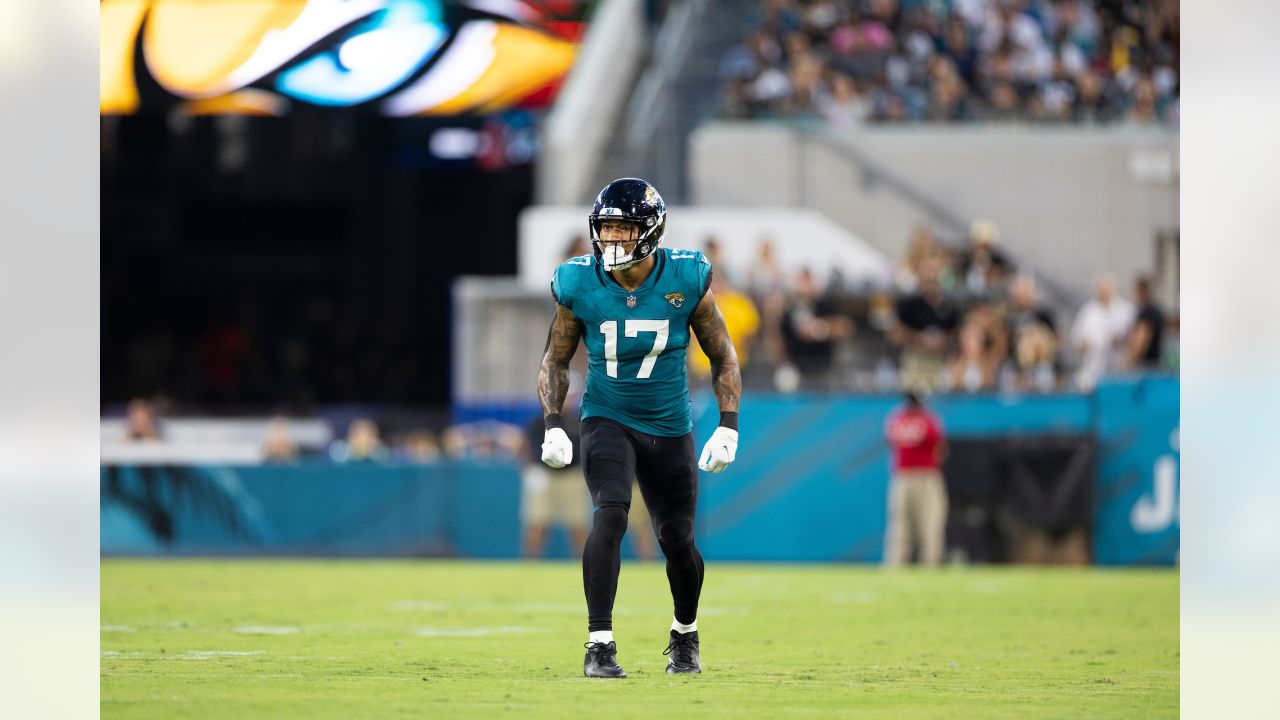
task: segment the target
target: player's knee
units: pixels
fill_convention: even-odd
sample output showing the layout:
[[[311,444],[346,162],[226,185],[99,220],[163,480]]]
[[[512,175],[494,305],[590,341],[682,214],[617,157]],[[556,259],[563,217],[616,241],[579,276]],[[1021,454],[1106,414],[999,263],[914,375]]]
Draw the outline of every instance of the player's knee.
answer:
[[[628,523],[628,507],[617,504],[606,504],[597,508],[594,514],[593,527],[596,532],[605,534],[610,537],[620,540],[625,533]]]
[[[693,543],[693,523],[689,520],[681,519],[660,524],[657,532],[659,543],[665,552],[669,550],[678,550]]]

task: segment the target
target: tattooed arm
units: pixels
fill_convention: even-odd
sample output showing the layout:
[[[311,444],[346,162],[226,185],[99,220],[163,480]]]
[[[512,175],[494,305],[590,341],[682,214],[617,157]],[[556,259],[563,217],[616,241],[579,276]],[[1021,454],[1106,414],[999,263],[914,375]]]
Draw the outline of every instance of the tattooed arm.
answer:
[[[562,410],[569,384],[569,364],[577,349],[581,335],[581,324],[569,308],[557,303],[555,315],[551,323],[546,346],[539,370],[538,385],[538,393],[544,417],[555,416],[557,420]]]
[[[713,387],[721,414],[738,412],[741,394],[741,375],[736,351],[729,337],[723,317],[716,304],[712,290],[707,290],[690,319],[690,324],[701,347],[711,362]]]

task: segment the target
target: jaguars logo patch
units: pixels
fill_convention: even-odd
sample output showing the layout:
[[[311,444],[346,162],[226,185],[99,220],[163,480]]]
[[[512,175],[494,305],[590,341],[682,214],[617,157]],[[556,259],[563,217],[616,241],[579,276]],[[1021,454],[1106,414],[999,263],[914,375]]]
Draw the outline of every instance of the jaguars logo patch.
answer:
[[[665,299],[677,309],[681,308],[685,300],[685,296],[681,293],[677,292],[666,294]]]

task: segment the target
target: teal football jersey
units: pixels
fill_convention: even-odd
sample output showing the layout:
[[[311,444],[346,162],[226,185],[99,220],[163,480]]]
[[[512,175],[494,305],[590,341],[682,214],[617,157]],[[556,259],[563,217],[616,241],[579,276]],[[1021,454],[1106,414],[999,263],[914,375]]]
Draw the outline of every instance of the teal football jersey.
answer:
[[[570,259],[559,266],[553,274],[552,292],[558,302],[571,310],[583,325],[582,332],[589,356],[585,391],[581,405],[581,417],[607,417],[649,435],[676,437],[691,432],[692,424],[685,358],[690,339],[690,316],[710,285],[711,264],[701,252],[659,247],[650,276],[634,291],[625,290],[604,270],[592,254]]]

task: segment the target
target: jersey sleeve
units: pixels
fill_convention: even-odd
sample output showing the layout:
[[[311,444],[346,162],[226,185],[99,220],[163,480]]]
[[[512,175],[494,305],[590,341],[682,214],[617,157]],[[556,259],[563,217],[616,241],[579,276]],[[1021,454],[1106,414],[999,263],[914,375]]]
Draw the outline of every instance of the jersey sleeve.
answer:
[[[682,292],[687,293],[696,301],[700,301],[710,287],[712,275],[712,266],[710,260],[701,252],[681,249],[671,250],[669,256],[680,279]]]
[[[556,302],[572,310],[572,301],[571,284],[565,276],[568,275],[565,265],[561,264],[553,271],[551,282],[551,292]]]
[[[710,261],[706,256],[699,252],[697,255],[697,262],[696,269],[698,288],[698,296],[700,300],[710,288],[714,270]]]

